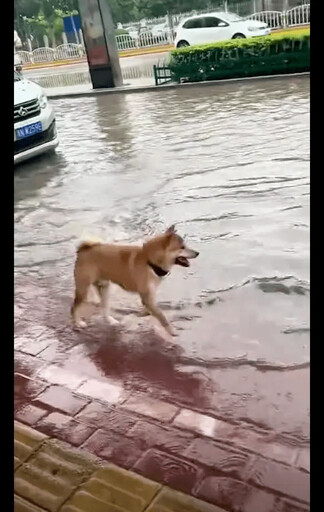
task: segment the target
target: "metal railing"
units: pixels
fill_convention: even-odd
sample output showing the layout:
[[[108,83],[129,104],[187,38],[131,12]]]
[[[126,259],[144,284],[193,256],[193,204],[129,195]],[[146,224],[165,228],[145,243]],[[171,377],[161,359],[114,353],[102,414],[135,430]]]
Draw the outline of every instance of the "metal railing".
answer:
[[[55,55],[55,50],[51,48],[45,47],[41,48],[40,48],[33,50],[32,55],[32,61],[35,63],[52,62],[56,60]]]
[[[116,36],[116,42],[118,51],[123,51],[131,49],[158,46],[169,44],[173,42],[172,34],[170,30],[166,30],[163,34],[155,35],[150,31],[141,32],[137,37],[133,37],[128,34],[124,34]]]
[[[69,43],[67,44],[63,44],[57,47],[56,47],[55,51],[56,55],[56,60],[74,59],[85,56],[85,51],[83,46],[73,43]]]
[[[27,51],[18,51],[17,54],[19,56],[21,64],[28,64],[32,62],[31,59],[31,57],[32,53]]]
[[[266,23],[270,28],[291,27],[299,25],[304,25],[310,23],[310,4],[304,4],[282,12],[280,11],[263,11],[255,13],[246,17],[249,19],[253,19]]]
[[[278,28],[284,26],[284,22],[283,21],[284,15],[282,12],[278,11],[261,11],[263,12],[254,13],[246,18],[251,19],[266,23],[270,28]]]
[[[41,73],[37,76],[33,76],[32,80],[43,88],[48,89],[59,88],[67,86],[81,86],[91,84],[91,79],[89,71],[82,71],[78,72],[74,72],[53,74],[47,74]],[[154,82],[154,72],[152,64],[144,64],[140,66],[128,66],[121,69],[123,80],[152,79],[152,85]],[[163,60],[158,64],[162,66],[165,65]]]
[[[54,49],[47,47],[37,48],[31,52],[25,51],[18,51],[17,53],[20,58],[22,64],[44,63],[49,62],[56,62],[54,61],[73,59],[82,58],[86,55],[85,51],[84,46],[71,43],[60,45]]]
[[[311,23],[310,22],[310,4],[304,4],[306,5],[301,5],[293,8],[287,11],[286,12],[286,22],[287,26],[302,25]]]

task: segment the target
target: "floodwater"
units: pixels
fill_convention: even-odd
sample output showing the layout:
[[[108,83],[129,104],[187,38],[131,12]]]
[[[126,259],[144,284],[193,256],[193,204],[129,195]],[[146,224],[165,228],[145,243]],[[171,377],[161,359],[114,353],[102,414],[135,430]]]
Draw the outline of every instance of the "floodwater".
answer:
[[[53,104],[56,112],[60,144],[56,155],[43,157],[17,167],[15,171],[15,238],[16,332],[45,324],[51,331],[55,342],[49,359],[72,371],[76,369],[98,379],[110,378],[123,383],[125,388],[143,390],[230,419],[248,422],[308,442],[309,432],[309,79],[305,77],[284,78],[144,93],[55,100]],[[69,310],[73,294],[73,269],[75,245],[85,235],[98,236],[108,241],[137,243],[173,224],[200,255],[187,270],[178,266],[164,281],[159,292],[159,301],[177,332],[173,345],[164,338],[151,317],[139,317],[139,298],[117,288],[113,290],[111,300],[113,314],[122,323],[112,329],[98,316],[83,333],[75,333],[70,327]]]

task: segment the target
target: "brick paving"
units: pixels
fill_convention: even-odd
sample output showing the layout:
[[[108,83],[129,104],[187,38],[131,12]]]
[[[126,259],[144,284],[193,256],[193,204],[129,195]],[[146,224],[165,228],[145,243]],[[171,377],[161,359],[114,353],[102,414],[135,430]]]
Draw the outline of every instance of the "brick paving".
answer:
[[[251,421],[226,416],[218,406],[219,398],[200,376],[178,372],[174,363],[161,348],[152,353],[151,338],[144,333],[140,350],[125,351],[122,344],[99,326],[76,334],[66,325],[54,329],[58,318],[48,318],[48,327],[42,326],[43,310],[38,321],[27,322],[21,315],[16,321],[14,390],[16,430],[15,481],[16,487],[15,512],[55,511],[62,507],[63,512],[104,512],[130,510],[123,492],[118,495],[125,509],[106,505],[92,509],[97,490],[105,501],[110,492],[104,479],[82,473],[82,456],[92,455],[96,469],[99,460],[147,479],[161,490],[146,510],[152,512],[226,511],[231,512],[309,512],[310,455],[307,435],[294,436],[258,426]],[[47,437],[79,450],[77,458],[62,462],[62,454]],[[53,461],[59,464],[65,476],[73,467],[80,477],[72,485],[67,476],[55,479]],[[180,493],[170,506],[168,488]],[[44,492],[37,491],[35,500],[34,488],[44,485]],[[36,301],[36,289],[35,295],[26,299]],[[29,426],[34,430],[26,437]],[[189,500],[184,507],[184,495]],[[66,309],[68,304],[56,305]],[[66,501],[73,494],[73,502]],[[156,388],[161,380],[164,386]],[[87,488],[82,487],[87,479]]]
[[[133,472],[122,469],[110,463],[104,463],[99,459],[83,451],[71,448],[67,443],[62,443],[18,422],[15,422],[14,434],[15,472],[14,485],[15,493],[14,500],[15,512],[177,512],[225,512],[221,509],[198,499],[173,490],[154,481],[141,476]]]
[[[247,425],[238,425],[161,400],[144,393],[130,393],[116,383],[102,382],[69,372],[53,364],[41,364],[37,350],[33,348],[34,355],[26,354],[38,361],[31,361],[32,376],[23,374],[22,351],[16,350],[17,372],[15,376],[15,419],[19,421],[16,438],[17,452],[15,461],[16,473],[16,512],[25,512],[43,510],[55,512],[64,504],[62,512],[126,510],[141,510],[142,498],[137,497],[138,508],[127,508],[127,497],[120,498],[125,508],[94,508],[96,488],[104,496],[108,496],[107,483],[97,476],[89,480],[86,488],[80,487],[83,481],[82,464],[75,459],[59,463],[66,468],[76,465],[79,479],[72,483],[79,487],[70,504],[65,501],[72,491],[71,482],[57,483],[51,481],[51,459],[60,460],[60,452],[39,451],[26,468],[24,463],[49,435],[80,449],[80,453],[90,453],[104,461],[111,463],[178,491],[230,512],[304,512],[309,510],[309,447],[285,443],[273,434]],[[186,508],[168,508],[168,494],[163,493],[149,511],[153,512],[198,510],[192,504]],[[26,439],[22,424],[35,428],[39,432]],[[38,491],[39,496],[35,502],[34,488],[40,481],[46,491]],[[24,500],[32,500],[33,506],[25,504]],[[220,510],[208,507],[200,510]]]

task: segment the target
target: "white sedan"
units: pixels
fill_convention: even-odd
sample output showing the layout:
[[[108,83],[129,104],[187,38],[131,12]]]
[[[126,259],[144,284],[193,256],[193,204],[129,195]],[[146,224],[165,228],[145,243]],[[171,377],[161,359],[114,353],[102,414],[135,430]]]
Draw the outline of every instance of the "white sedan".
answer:
[[[270,29],[267,24],[254,20],[244,19],[233,13],[226,13],[216,12],[200,15],[192,16],[181,21],[177,29],[174,44],[176,48],[201,44],[211,43],[230,39],[245,38],[256,36],[264,36],[270,34]]]
[[[59,142],[57,135],[55,117],[53,110],[42,88],[37,84],[25,79],[14,70],[14,164],[35,156],[55,149]]]

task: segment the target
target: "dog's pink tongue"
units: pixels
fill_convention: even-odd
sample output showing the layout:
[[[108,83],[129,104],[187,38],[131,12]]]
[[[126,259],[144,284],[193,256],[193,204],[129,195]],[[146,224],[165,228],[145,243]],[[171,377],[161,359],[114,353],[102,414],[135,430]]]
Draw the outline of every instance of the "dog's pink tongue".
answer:
[[[175,263],[181,266],[188,267],[190,266],[189,262],[187,258],[183,256],[180,256],[176,258]]]

